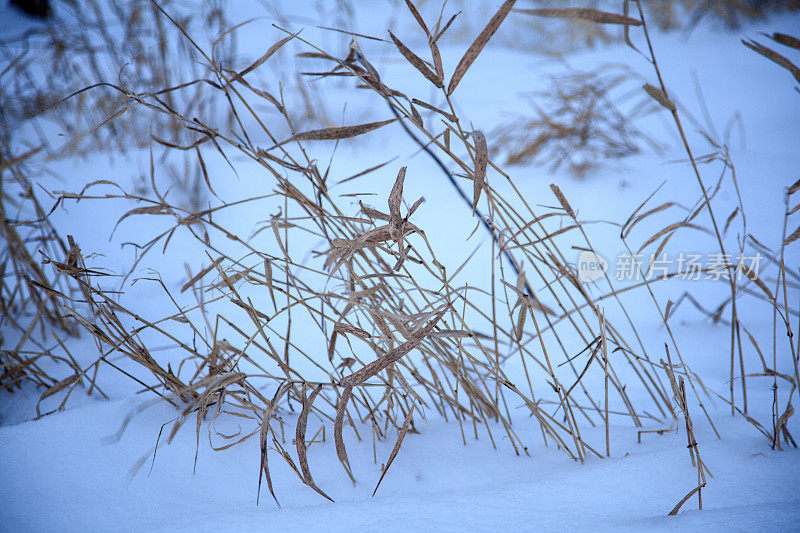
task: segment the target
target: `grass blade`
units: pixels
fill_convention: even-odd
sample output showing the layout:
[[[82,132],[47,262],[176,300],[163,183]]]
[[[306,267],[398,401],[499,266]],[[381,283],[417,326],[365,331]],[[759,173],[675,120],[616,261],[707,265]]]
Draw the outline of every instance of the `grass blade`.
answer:
[[[458,64],[450,81],[447,91],[448,95],[452,94],[465,74],[487,43],[497,30],[508,14],[516,1],[514,0],[506,0],[491,19],[487,25],[470,46]]]

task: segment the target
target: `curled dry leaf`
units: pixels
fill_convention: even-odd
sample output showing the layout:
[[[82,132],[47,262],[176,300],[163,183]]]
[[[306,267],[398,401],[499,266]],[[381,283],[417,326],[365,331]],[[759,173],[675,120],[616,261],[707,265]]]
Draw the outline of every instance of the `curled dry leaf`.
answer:
[[[219,257],[207,267],[203,269],[196,275],[185,284],[181,288],[180,292],[182,293],[191,287],[201,279],[212,270],[214,270],[222,261],[224,257]]]
[[[527,306],[522,306],[519,313],[517,322],[515,330],[516,341],[519,342],[521,341],[524,331],[524,326],[528,308]]]
[[[269,470],[267,454],[268,452],[267,439],[269,431],[269,423],[280,400],[290,387],[290,383],[288,381],[281,384],[269,404],[266,408],[262,417],[260,436],[260,462],[259,477],[257,495],[257,505],[259,500],[262,475],[262,471],[266,478],[269,491],[278,506],[280,507],[280,503],[275,495]]]
[[[789,71],[798,82],[800,82],[800,67],[798,67],[787,58],[771,49],[753,40],[742,40],[742,43],[749,48]]]
[[[416,200],[409,209],[407,214],[407,218],[409,218],[424,202],[425,201],[424,197],[420,197],[417,201]]]
[[[343,334],[352,334],[363,339],[371,338],[371,334],[360,328],[343,323],[340,322],[335,324],[334,331]]]
[[[334,326],[329,344],[328,355],[330,361],[332,361],[335,350],[336,338],[341,334],[351,334],[363,339],[368,339],[372,337],[372,335],[364,330],[351,325],[340,322],[337,322]]]
[[[410,106],[411,114],[411,119],[418,127],[422,128],[424,127],[424,123],[422,118],[418,111],[413,104]]]
[[[79,380],[80,376],[78,374],[74,374],[60,381],[54,385],[48,388],[40,397],[37,403],[37,416],[42,416],[39,412],[39,404],[45,399],[57,393],[66,388],[74,383]]]
[[[419,25],[425,33],[430,39],[431,33],[418,10],[410,0],[405,0],[406,5]]]
[[[448,95],[452,94],[463,77],[472,64],[507,16],[514,4],[516,0],[506,0],[492,18],[468,49],[458,64],[448,86],[447,93]]]
[[[788,188],[787,193],[790,196],[797,192],[800,188],[800,180],[797,180],[795,183]]]
[[[353,388],[396,362],[421,343],[423,339],[429,335],[447,310],[446,307],[435,314],[425,327],[412,334],[409,340],[383,356],[346,377],[341,379],[341,383],[344,387],[342,391],[342,395],[337,406],[337,411],[334,426],[334,436],[337,455],[340,461],[351,480],[355,483],[351,471],[347,454],[342,435],[347,405],[352,394]],[[379,316],[373,313],[373,317]]]
[[[355,484],[355,480],[352,474],[346,450],[343,439],[343,434],[344,418],[346,414],[347,405],[352,394],[353,385],[347,385],[342,389],[342,394],[337,405],[337,409],[334,424],[334,434],[335,446],[338,458],[352,482]]]
[[[787,34],[779,33],[772,33],[771,37],[774,41],[785,46],[794,48],[800,50],[800,39]]]
[[[434,40],[431,37],[429,40],[429,45],[437,78],[443,82],[444,78],[444,73],[442,60],[440,52],[438,46]]]
[[[337,140],[355,137],[382,127],[399,119],[394,118],[393,119],[357,125],[319,129],[300,133],[294,136],[286,142],[293,141],[323,140]]]
[[[440,114],[448,120],[454,123],[458,121],[456,117],[452,114],[441,109],[426,102],[413,98],[412,103],[420,106]],[[446,132],[450,132],[447,129]]]
[[[457,17],[457,16],[461,14],[461,10],[452,15],[446,24],[433,36],[432,41],[435,44],[444,34]]]
[[[767,296],[770,300],[774,300],[773,294],[763,281],[760,278],[756,272],[751,269],[743,263],[739,263],[736,268],[741,271],[763,291]]]
[[[380,220],[389,221],[390,220],[390,216],[366,205],[360,202],[360,211],[367,216],[372,219],[376,219]]]
[[[649,84],[645,84],[643,88],[647,94],[657,101],[661,105],[665,108],[671,111],[676,111],[676,106],[667,96],[663,91]]]
[[[437,338],[465,338],[474,336],[468,331],[464,330],[451,330],[443,330],[431,332],[430,337]]]
[[[376,375],[382,370],[395,363],[404,356],[419,345],[433,330],[436,325],[447,310],[446,308],[437,312],[431,320],[421,329],[411,335],[409,340],[399,346],[380,358],[366,365],[357,371],[348,376],[342,378],[341,382],[348,386],[360,385],[368,379]]]
[[[390,221],[389,225],[390,235],[394,240],[399,240],[402,234],[402,221],[400,213],[400,207],[402,199],[404,181],[406,173],[407,167],[403,166],[400,170],[397,177],[388,199],[388,204],[390,212]]]
[[[169,206],[163,205],[151,205],[132,209],[121,216],[115,224],[114,229],[125,219],[130,216],[135,215],[149,214],[152,215],[164,215],[169,214],[172,212]]]
[[[307,399],[304,398],[303,407],[301,413],[298,418],[295,441],[300,466],[304,483],[310,487],[322,496],[332,502],[335,501],[324,492],[316,486],[309,468],[307,457],[307,448],[305,440],[307,425],[307,419],[314,401],[322,388],[322,384],[319,384]]]
[[[432,71],[428,67],[423,60],[407,47],[389,30],[389,34],[392,40],[400,52],[408,61],[413,66],[427,79],[433,83],[437,88],[443,88],[443,81]]]
[[[270,259],[265,259],[264,263],[265,281],[268,287],[273,305],[274,309],[277,310],[277,305],[274,293],[274,290],[272,280],[272,264]]]
[[[475,145],[475,172],[473,180],[473,215],[475,213],[481,192],[484,187],[488,162],[488,150],[486,138],[480,130],[476,130],[472,132]]]
[[[634,212],[622,228],[621,235],[624,240],[630,233],[637,224],[646,218],[652,215],[677,205],[675,202],[666,202],[640,215],[637,215],[638,211]]]
[[[668,516],[673,516],[677,514],[680,510],[683,505],[696,493],[701,490],[702,487],[699,486],[694,488],[681,499],[676,505],[669,513]]]
[[[333,362],[333,356],[335,352],[335,348],[336,342],[338,336],[338,332],[334,329],[329,342],[328,353],[328,357],[329,361]]]
[[[597,23],[610,24],[620,24],[628,26],[642,26],[642,21],[627,16],[605,12],[589,8],[564,8],[562,9],[519,9],[514,11],[517,12],[536,16],[584,20]]]
[[[573,210],[565,197],[558,186],[554,184],[551,184],[550,187],[552,191],[559,201],[559,202],[569,216],[574,219],[577,218]]]
[[[336,270],[357,251],[366,248],[372,247],[378,243],[394,239],[398,239],[403,235],[396,232],[393,233],[393,227],[388,224],[369,231],[353,239],[334,238],[331,244],[331,251],[325,264],[326,269],[331,268]],[[405,233],[422,233],[419,229],[409,222],[405,222],[401,219],[402,224],[397,224],[402,227]]]
[[[739,207],[737,206],[734,210],[728,217],[726,220],[726,222],[723,230],[723,234],[726,234],[731,224],[735,219],[737,215],[739,212]]]
[[[242,77],[257,68],[270,58],[271,56],[287,42],[292,39],[295,35],[290,35],[275,43],[257,60],[249,66],[235,75],[234,80]]]
[[[799,227],[795,230],[785,239],[784,244],[785,245],[791,244],[791,243],[796,241],[796,240],[800,239],[800,227]]]
[[[373,498],[376,493],[389,468],[398,454],[403,441],[407,433],[413,418],[414,405],[413,402],[401,428],[396,442],[385,465],[382,469],[381,475],[372,494]]]
[[[680,221],[681,222],[676,222],[662,229],[645,241],[637,251],[639,253],[658,239],[668,233],[670,233],[682,227],[690,228],[707,233],[709,231],[700,226],[688,222]]]

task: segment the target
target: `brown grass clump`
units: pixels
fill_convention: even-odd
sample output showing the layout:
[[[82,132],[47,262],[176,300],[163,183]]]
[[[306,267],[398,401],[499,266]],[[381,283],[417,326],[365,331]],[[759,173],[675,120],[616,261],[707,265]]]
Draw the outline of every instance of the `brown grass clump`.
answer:
[[[724,234],[732,223],[746,224],[743,206],[722,225],[711,201],[722,186],[738,187],[726,146],[708,135],[714,154],[697,158],[683,131],[682,114],[661,76],[641,4],[626,3],[622,15],[586,8],[515,14],[513,0],[506,1],[484,23],[448,76],[438,44],[456,18],[425,19],[411,0],[405,6],[423,38],[421,49],[410,48],[392,33],[385,41],[414,75],[429,83],[426,94],[406,95],[381,75],[354,39],[344,54],[326,50],[289,28],[275,25],[276,38],[247,66],[222,60],[178,22],[169,4],[152,3],[166,43],[177,43],[203,71],[202,77],[147,91],[110,80],[75,94],[67,102],[111,90],[117,103],[92,131],[103,132],[123,116],[156,116],[173,135],[167,139],[151,132],[149,191],[130,191],[110,181],[93,182],[76,192],[58,194],[57,202],[121,201],[130,206],[116,223],[159,216],[161,232],[135,243],[139,254],[129,272],[116,273],[114,291],[105,282],[110,273],[97,269],[76,242],[43,252],[49,277],[25,285],[93,337],[100,355],[87,367],[74,366],[74,376],[54,383],[42,379],[48,397],[74,386],[107,365],[126,374],[147,392],[177,408],[166,442],[192,417],[197,440],[205,423],[212,447],[222,450],[254,437],[259,439],[258,474],[277,503],[268,458],[276,453],[318,496],[333,499],[313,478],[307,446],[333,433],[333,450],[350,480],[356,479],[345,445],[350,436],[385,440],[397,434],[396,443],[376,484],[376,491],[416,421],[430,412],[458,423],[465,443],[468,431],[524,455],[530,452],[514,430],[513,407],[521,406],[544,440],[575,461],[611,455],[612,416],[638,428],[682,416],[699,482],[684,501],[704,487],[706,469],[699,456],[688,406],[698,404],[710,426],[717,431],[703,401],[710,394],[685,362],[668,319],[677,304],[658,301],[649,281],[622,288],[607,274],[591,286],[580,281],[571,250],[594,251],[589,229],[565,194],[553,184],[554,208],[532,206],[492,155],[495,141],[461,119],[455,103],[460,83],[507,18],[541,16],[624,26],[626,41],[646,50],[654,71],[639,94],[672,118],[701,192],[687,215],[643,236],[647,222],[672,212],[671,201],[651,208],[645,200],[620,227],[620,241],[629,249],[662,251],[678,231],[702,231],[714,236],[721,253],[726,253]],[[437,160],[455,187],[471,182],[472,195],[459,193],[491,238],[490,287],[456,281],[463,267],[438,256],[415,212],[442,208],[404,194],[408,168],[395,161],[368,168],[348,179],[356,179],[385,166],[397,174],[393,184],[384,186],[372,206],[332,192],[336,177],[312,156],[315,143],[339,144],[361,135],[380,136],[397,122]],[[608,99],[608,92],[629,77],[565,79],[556,101],[564,111],[540,117],[533,156],[551,144],[556,147],[546,159],[585,172],[589,161],[571,159],[575,147],[587,154],[623,155],[644,138]],[[778,277],[773,290],[762,277],[734,263],[721,266],[730,274],[730,297],[718,307],[730,326],[731,405],[776,444],[793,442],[786,426],[797,381],[796,348],[789,342],[795,376],[779,376],[793,384],[782,415],[777,409],[772,432],[747,414],[744,325],[736,310],[744,295],[776,313],[774,339],[785,326],[791,340],[788,271],[782,253],[800,234],[787,231],[780,252],[770,254]],[[298,61],[312,66],[318,85],[335,78],[391,111],[384,121],[299,127],[285,91],[258,89],[248,80],[289,43],[298,47]],[[201,171],[194,183],[216,196],[204,157],[218,157],[234,167],[244,159],[264,172],[263,195],[182,206],[166,193],[154,147],[189,157]],[[677,363],[656,362],[619,295],[637,289],[651,299]],[[133,270],[157,252],[166,253],[177,234],[191,241],[199,253],[187,256],[186,279],[178,291],[153,271],[142,276]],[[164,301],[155,317],[122,301],[117,290],[131,280],[158,286]],[[269,196],[281,206],[248,237],[233,231],[224,215],[238,215]],[[173,102],[191,101],[197,85],[203,85],[210,101],[226,110],[198,116]],[[721,161],[727,172],[714,189],[706,185],[699,166]],[[214,420],[234,416],[243,428],[233,436],[217,431]],[[293,457],[283,429],[298,404]],[[28,257],[14,277],[20,285],[34,266]],[[760,377],[777,380],[777,354]],[[594,441],[584,429],[602,425],[605,438]],[[737,360],[743,398],[733,395]],[[3,355],[6,368],[23,353],[18,349]],[[511,364],[522,368],[523,380],[507,375]],[[214,46],[236,35],[233,28],[221,33]],[[797,210],[788,207],[797,185],[787,190],[787,218]],[[276,113],[266,119],[256,102]],[[124,144],[127,129],[112,134]],[[168,355],[157,348],[166,343],[173,347]],[[43,317],[20,326],[33,328]],[[68,280],[73,290],[54,283]]]
[[[61,2],[48,22],[0,44],[0,59],[9,66],[0,74],[4,88],[0,96],[0,123],[3,135],[12,135],[25,123],[33,130],[26,140],[31,143],[34,137],[53,156],[59,149],[67,153],[114,149],[123,152],[146,144],[150,133],[179,144],[184,131],[161,114],[141,112],[127,115],[129,105],[124,95],[104,84],[109,83],[124,86],[135,92],[150,93],[171,108],[182,109],[185,113],[206,114],[210,109],[208,85],[202,81],[205,73],[202,67],[190,59],[193,52],[189,42],[176,40],[169,21],[151,3],[122,0],[107,2],[70,0]],[[205,1],[198,10],[181,9],[175,19],[186,31],[199,32],[204,28],[227,25],[222,7],[213,1]],[[235,52],[235,41],[228,40],[215,47],[214,54],[221,63],[228,63]],[[183,92],[161,91],[181,83],[185,79],[196,80],[184,85]],[[51,130],[59,131],[59,139],[47,134]],[[178,3],[167,1],[164,5],[178,8]]]
[[[173,39],[170,25],[153,5],[131,1],[89,2],[62,1],[47,23],[0,44],[0,60],[6,65],[0,74],[0,225],[2,233],[0,287],[2,302],[0,325],[5,333],[0,354],[0,385],[11,391],[27,380],[46,389],[42,399],[68,387],[68,395],[86,380],[90,392],[97,388],[93,377],[87,377],[62,340],[79,335],[77,325],[57,293],[79,297],[81,289],[70,274],[61,272],[51,277],[41,265],[43,256],[54,258],[73,257],[73,244],[47,218],[54,208],[40,198],[36,184],[42,174],[41,165],[30,165],[33,159],[48,161],[98,150],[126,151],[145,144],[151,134],[178,144],[185,130],[159,113],[126,114],[130,104],[123,93],[107,89],[106,81],[128,84],[132,91],[147,92],[167,106],[184,107],[186,113],[207,111],[209,104],[204,84],[198,81],[186,85],[185,100],[175,100],[170,91],[158,92],[177,83],[175,66],[166,62],[174,57],[191,77],[202,77],[202,69],[187,56],[188,43]],[[203,11],[187,13],[180,21],[188,30],[206,24],[225,24],[222,10],[212,3],[205,3]],[[196,188],[197,180],[180,179],[174,183],[184,189],[192,204],[200,203],[204,193]],[[219,58],[226,62],[233,49],[229,42],[218,49]],[[66,378],[63,369],[55,370],[50,363],[68,367]]]
[[[529,0],[516,5],[515,11],[539,16],[512,16],[503,24],[503,30],[493,41],[496,46],[559,57],[568,52],[622,42],[624,37],[618,22],[627,19],[631,26],[639,21],[625,13],[618,13],[621,4],[607,0],[585,0],[581,2],[566,3],[560,0]],[[689,32],[699,24],[707,24],[721,31],[738,29],[744,22],[764,20],[767,16],[798,10],[797,2],[793,0],[758,1],[748,0],[664,0],[648,3],[648,23],[660,29]],[[485,23],[483,10],[468,0],[449,0],[447,6],[454,12],[459,12],[459,23],[449,32],[451,40],[459,42],[472,37]],[[425,0],[420,2],[420,9],[429,8],[431,13],[437,13],[442,9],[438,2]],[[574,6],[565,9],[565,3]]]
[[[13,156],[3,156],[12,153],[7,142],[0,146],[0,272],[0,343],[4,347],[0,352],[0,386],[11,392],[29,381],[45,389],[43,399],[69,387],[70,392],[78,382],[81,369],[61,340],[78,334],[75,322],[70,319],[62,301],[54,295],[59,291],[68,294],[76,294],[77,287],[68,276],[49,274],[41,264],[41,255],[66,256],[73,250],[73,241],[66,242],[47,218],[48,212],[37,199],[27,162],[40,149],[36,149]],[[49,362],[68,366],[69,372],[65,378],[53,377]],[[57,350],[50,346],[54,342],[63,349],[63,355],[56,355]]]
[[[518,117],[499,127],[492,133],[495,143],[506,156],[506,163],[511,165],[537,162],[549,164],[552,171],[564,167],[577,178],[584,178],[600,168],[607,162],[626,157],[639,152],[642,145],[658,146],[650,137],[635,126],[636,120],[653,109],[639,94],[630,91],[636,80],[628,71],[611,66],[591,72],[573,72],[551,77],[548,88],[528,95],[527,100],[536,113],[535,117]]]

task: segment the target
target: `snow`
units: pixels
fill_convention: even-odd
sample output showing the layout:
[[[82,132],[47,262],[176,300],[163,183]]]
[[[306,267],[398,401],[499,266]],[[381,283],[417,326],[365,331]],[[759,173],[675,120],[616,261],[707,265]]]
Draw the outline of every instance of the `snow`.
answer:
[[[483,427],[463,426],[445,421],[431,412],[414,420],[420,434],[409,434],[375,497],[370,497],[395,440],[391,432],[385,442],[358,441],[352,431],[344,433],[358,485],[352,486],[338,461],[331,438],[309,447],[309,460],[316,483],[337,501],[333,504],[314,494],[274,453],[271,465],[279,508],[263,486],[257,507],[258,437],[218,453],[208,446],[224,444],[204,425],[200,432],[196,472],[194,419],[152,457],[160,428],[179,414],[167,405],[157,404],[135,415],[118,440],[112,439],[123,419],[150,399],[119,373],[102,367],[98,382],[111,399],[74,393],[65,410],[34,420],[39,391],[0,392],[0,529],[9,531],[226,530],[551,530],[797,530],[800,519],[800,451],[773,451],[766,439],[722,403],[703,397],[722,438],[717,438],[694,401],[690,405],[700,452],[713,475],[704,491],[702,512],[693,497],[675,517],[666,514],[696,483],[683,428],[663,434],[645,434],[637,444],[637,429],[624,417],[611,418],[611,458],[575,463],[554,447],[545,447],[537,424],[513,404],[514,427],[530,455],[516,455],[500,427],[491,426],[496,448]],[[800,109],[788,73],[741,46],[739,39],[773,31],[796,32],[800,15],[774,17],[727,34],[701,24],[691,35],[656,32],[653,43],[667,84],[692,113],[701,116],[691,78],[698,76],[715,126],[721,131],[733,113],[740,112],[746,139],[734,134],[731,143],[751,233],[776,248],[781,238],[783,189],[797,179]],[[331,175],[345,177],[399,155],[398,161],[353,184],[332,189],[338,194],[368,190],[378,195],[364,200],[382,204],[400,163],[409,165],[405,199],[427,198],[414,218],[452,272],[483,241],[482,253],[458,275],[465,283],[477,278],[488,260],[488,238],[480,232],[465,242],[475,223],[433,165],[395,125],[337,147]],[[667,145],[663,154],[645,153],[615,163],[582,182],[539,166],[511,167],[515,182],[538,211],[555,203],[548,184],[557,182],[582,219],[624,221],[635,207],[665,181],[652,205],[674,199],[691,206],[700,193],[669,124],[654,115],[642,123]],[[455,98],[459,111],[478,128],[489,131],[525,105],[520,94],[544,86],[544,73],[565,68],[532,55],[489,46],[460,84]],[[83,210],[84,203],[66,203],[52,215],[63,233],[74,235],[83,249],[99,254],[93,264],[118,271],[133,259],[133,251],[119,243],[161,231],[156,222],[123,221],[110,241],[108,227],[93,220],[115,220],[132,206],[123,202],[93,202],[91,219]],[[687,362],[709,389],[727,395],[729,328],[712,323],[687,305],[671,321]],[[111,176],[132,181],[148,172],[149,153],[135,150],[123,155],[96,154],[47,164],[65,179],[42,182],[45,189],[78,191],[84,184]],[[210,151],[206,156],[216,188],[226,201],[265,191],[263,169],[236,159],[238,176]],[[178,234],[163,257],[153,256],[146,266],[160,270],[170,288],[184,283],[183,261],[200,264],[196,243]],[[667,336],[645,292],[625,295],[648,349],[659,354]],[[386,59],[378,44],[361,42],[385,77],[412,96],[426,98],[430,94],[408,65]],[[569,65],[579,70],[609,62],[626,62],[651,80],[645,61],[623,46],[612,46],[569,55]],[[218,221],[249,236],[254,224],[278,210],[273,198],[219,216]],[[711,306],[725,296],[725,286],[675,284],[655,288],[662,306],[689,288]],[[747,381],[751,415],[769,422],[773,381],[764,378]],[[283,35],[265,22],[243,27],[241,45],[254,56]],[[348,103],[343,124],[385,119],[390,111],[368,99]],[[122,300],[146,312],[158,312],[156,284],[138,282]],[[771,338],[772,314],[756,304],[741,311],[758,338]],[[616,239],[620,229],[596,224],[591,235],[610,261],[622,250]],[[361,32],[398,16],[396,6],[385,12],[373,5],[358,14]],[[715,246],[712,237],[689,234],[676,237],[672,249],[709,250]],[[70,346],[87,364],[96,358],[94,343],[84,337]],[[444,63],[453,67],[466,47],[464,42],[450,42],[442,51]],[[334,47],[343,42],[311,27],[304,37]],[[333,87],[329,111],[339,120],[336,98],[350,101],[347,87]],[[604,427],[583,429],[588,442],[604,442]],[[722,197],[718,216],[725,216],[737,205],[735,196]],[[0,21],[12,21],[17,32],[24,23],[3,5]],[[328,161],[333,146],[325,143],[313,152],[319,161]],[[280,412],[290,435],[298,413]],[[693,146],[709,149],[693,127],[688,132]],[[234,20],[250,18],[249,8],[237,3]],[[640,239],[660,229],[656,223],[637,229]],[[220,421],[220,431],[235,433],[237,421]],[[44,412],[57,407],[60,396],[43,401]],[[798,252],[787,248],[787,264],[798,265]],[[646,401],[646,391],[628,390],[634,400]],[[648,420],[644,429],[663,429],[669,425]],[[507,372],[523,381],[522,370],[511,365]],[[788,425],[796,438],[800,431],[796,416]],[[703,170],[708,184],[716,179],[716,170]],[[319,421],[311,418],[308,433],[317,432]],[[266,237],[258,245],[275,247]]]
[[[373,464],[371,445],[347,442],[359,484],[353,488],[336,460],[330,443],[311,446],[309,458],[316,482],[337,500],[334,505],[317,496],[278,461],[274,461],[274,481],[281,509],[263,492],[258,508],[255,504],[258,446],[254,439],[224,452],[211,452],[202,431],[197,471],[193,476],[194,432],[182,430],[171,445],[160,449],[151,473],[149,461],[132,481],[128,472],[134,462],[154,444],[159,425],[175,416],[168,408],[155,407],[136,417],[118,444],[104,445],[100,438],[116,431],[120,420],[139,402],[130,399],[81,406],[40,420],[3,427],[0,436],[4,457],[1,463],[4,529],[117,531],[128,530],[317,530],[326,531],[434,529],[447,531],[480,530],[642,530],[794,530],[800,515],[800,502],[793,488],[800,477],[800,457],[796,450],[776,453],[743,422],[720,416],[721,442],[706,430],[698,436],[701,452],[714,475],[704,493],[703,512],[688,504],[677,517],[666,517],[669,508],[689,490],[694,475],[683,435],[645,436],[643,444],[636,444],[635,432],[620,430],[608,460],[593,459],[582,465],[566,460],[560,452],[535,444],[531,457],[516,457],[508,446],[493,450],[484,437],[463,447],[456,426],[438,421],[422,427],[422,436],[409,436],[375,498],[369,498],[381,468]],[[380,443],[377,462],[385,460],[392,443]],[[526,440],[537,441],[532,426],[521,423],[518,428],[529,433]]]

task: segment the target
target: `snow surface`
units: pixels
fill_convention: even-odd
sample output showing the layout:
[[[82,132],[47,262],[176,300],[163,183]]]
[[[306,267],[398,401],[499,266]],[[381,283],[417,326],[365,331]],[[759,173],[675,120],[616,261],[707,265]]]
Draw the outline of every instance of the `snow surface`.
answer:
[[[225,530],[444,530],[800,530],[800,454],[796,448],[778,452],[741,417],[733,417],[723,403],[706,400],[722,438],[717,439],[695,405],[691,405],[701,455],[713,475],[703,493],[703,511],[690,499],[676,517],[665,515],[696,483],[683,431],[644,435],[637,445],[637,431],[627,419],[612,419],[611,458],[574,463],[558,450],[544,446],[537,425],[518,408],[514,426],[531,456],[519,456],[500,438],[493,447],[483,427],[476,441],[469,426],[465,447],[459,426],[428,413],[428,420],[415,420],[420,435],[410,434],[375,497],[370,496],[394,441],[376,443],[345,434],[357,484],[353,487],[338,462],[330,439],[308,449],[315,482],[336,500],[332,505],[312,492],[277,458],[271,462],[279,509],[262,486],[261,503],[255,506],[259,452],[256,438],[222,452],[211,451],[204,425],[194,474],[195,435],[190,423],[152,457],[159,428],[177,415],[166,405],[155,405],[134,416],[119,440],[112,439],[124,417],[146,402],[133,385],[109,368],[102,368],[99,381],[111,400],[75,394],[64,411],[35,420],[34,405],[41,392],[29,389],[14,394],[0,393],[0,529],[8,531]],[[711,117],[721,130],[734,112],[740,111],[746,138],[730,141],[752,233],[775,247],[781,236],[783,189],[796,180],[800,147],[800,107],[789,74],[741,46],[739,39],[773,31],[797,32],[800,16],[773,18],[728,34],[702,25],[690,35],[655,33],[654,44],[666,82],[692,112],[701,117],[692,83],[693,72],[701,82]],[[644,124],[667,145],[663,154],[644,153],[612,164],[583,182],[538,166],[512,167],[515,182],[535,205],[554,205],[548,184],[557,182],[583,219],[624,221],[634,207],[665,181],[657,198],[693,204],[697,188],[668,123],[652,117]],[[405,198],[427,197],[415,223],[425,228],[435,250],[452,265],[458,266],[486,236],[479,233],[464,243],[475,224],[429,160],[394,126],[337,147],[332,174],[345,177],[400,154],[399,161],[340,193],[371,190],[382,204],[400,161],[409,166]],[[544,74],[564,68],[535,55],[489,46],[472,67],[455,94],[460,113],[487,132],[526,105],[519,95],[543,86]],[[70,202],[53,214],[62,233],[75,235],[82,248],[100,254],[93,264],[118,270],[134,256],[119,243],[160,228],[126,220],[109,242],[109,228],[91,220],[115,220],[131,205],[95,201],[90,220],[80,206]],[[689,365],[712,390],[726,394],[729,330],[685,307],[672,322]],[[41,184],[46,188],[77,191],[86,183],[108,177],[131,180],[147,173],[148,153],[135,151],[124,156],[95,155],[48,164],[64,179]],[[206,157],[225,200],[264,191],[263,170],[240,160],[237,177],[211,153]],[[420,99],[429,95],[408,65],[381,59],[392,54],[361,41],[384,77]],[[578,69],[609,62],[625,62],[652,80],[645,61],[623,46],[613,46],[569,55],[569,64]],[[643,292],[625,299],[636,313],[647,347],[657,353],[667,337]],[[160,270],[172,288],[185,282],[182,265],[193,244],[177,236],[167,253],[146,265]],[[282,34],[264,22],[244,27],[240,46],[256,57]],[[276,206],[267,202],[218,219],[249,236],[254,221],[266,219]],[[772,380],[749,381],[751,415],[769,421]],[[348,104],[344,124],[385,118],[389,110],[358,101]],[[359,15],[360,31],[368,32],[396,15],[396,7],[383,11],[373,3]],[[753,330],[771,339],[772,315],[755,306],[741,310]],[[147,311],[159,289],[139,282],[123,299]],[[691,235],[677,238],[672,246],[695,250],[713,249],[713,239]],[[621,250],[611,237],[618,229],[599,226],[594,234],[609,257]],[[466,46],[455,41],[442,49],[443,60],[452,70]],[[724,298],[725,286],[690,288],[711,303]],[[477,278],[488,252],[458,274],[466,281]],[[676,284],[656,288],[662,305],[686,288]],[[97,348],[84,337],[72,346],[92,361]],[[24,23],[4,5],[0,10],[0,21],[13,21],[16,32]],[[231,2],[235,21],[251,17],[250,7]],[[305,38],[319,37],[329,46],[343,46],[341,42],[311,28]],[[720,214],[735,207],[735,197],[721,198]],[[602,427],[585,434],[590,441],[603,441]],[[349,100],[350,90],[335,87],[330,94]],[[328,161],[330,145],[314,153],[322,161]],[[694,131],[689,131],[693,144],[708,148]],[[48,398],[43,407],[54,409],[61,398]],[[296,412],[280,413],[291,428]],[[800,433],[796,416],[789,425],[796,438]],[[666,425],[650,421],[645,429],[661,429]],[[134,476],[131,471],[143,457],[146,461]],[[343,111],[329,102],[334,118]],[[320,424],[313,419],[308,430],[313,433]],[[796,251],[786,261],[797,266]],[[490,427],[497,438],[502,428]]]

